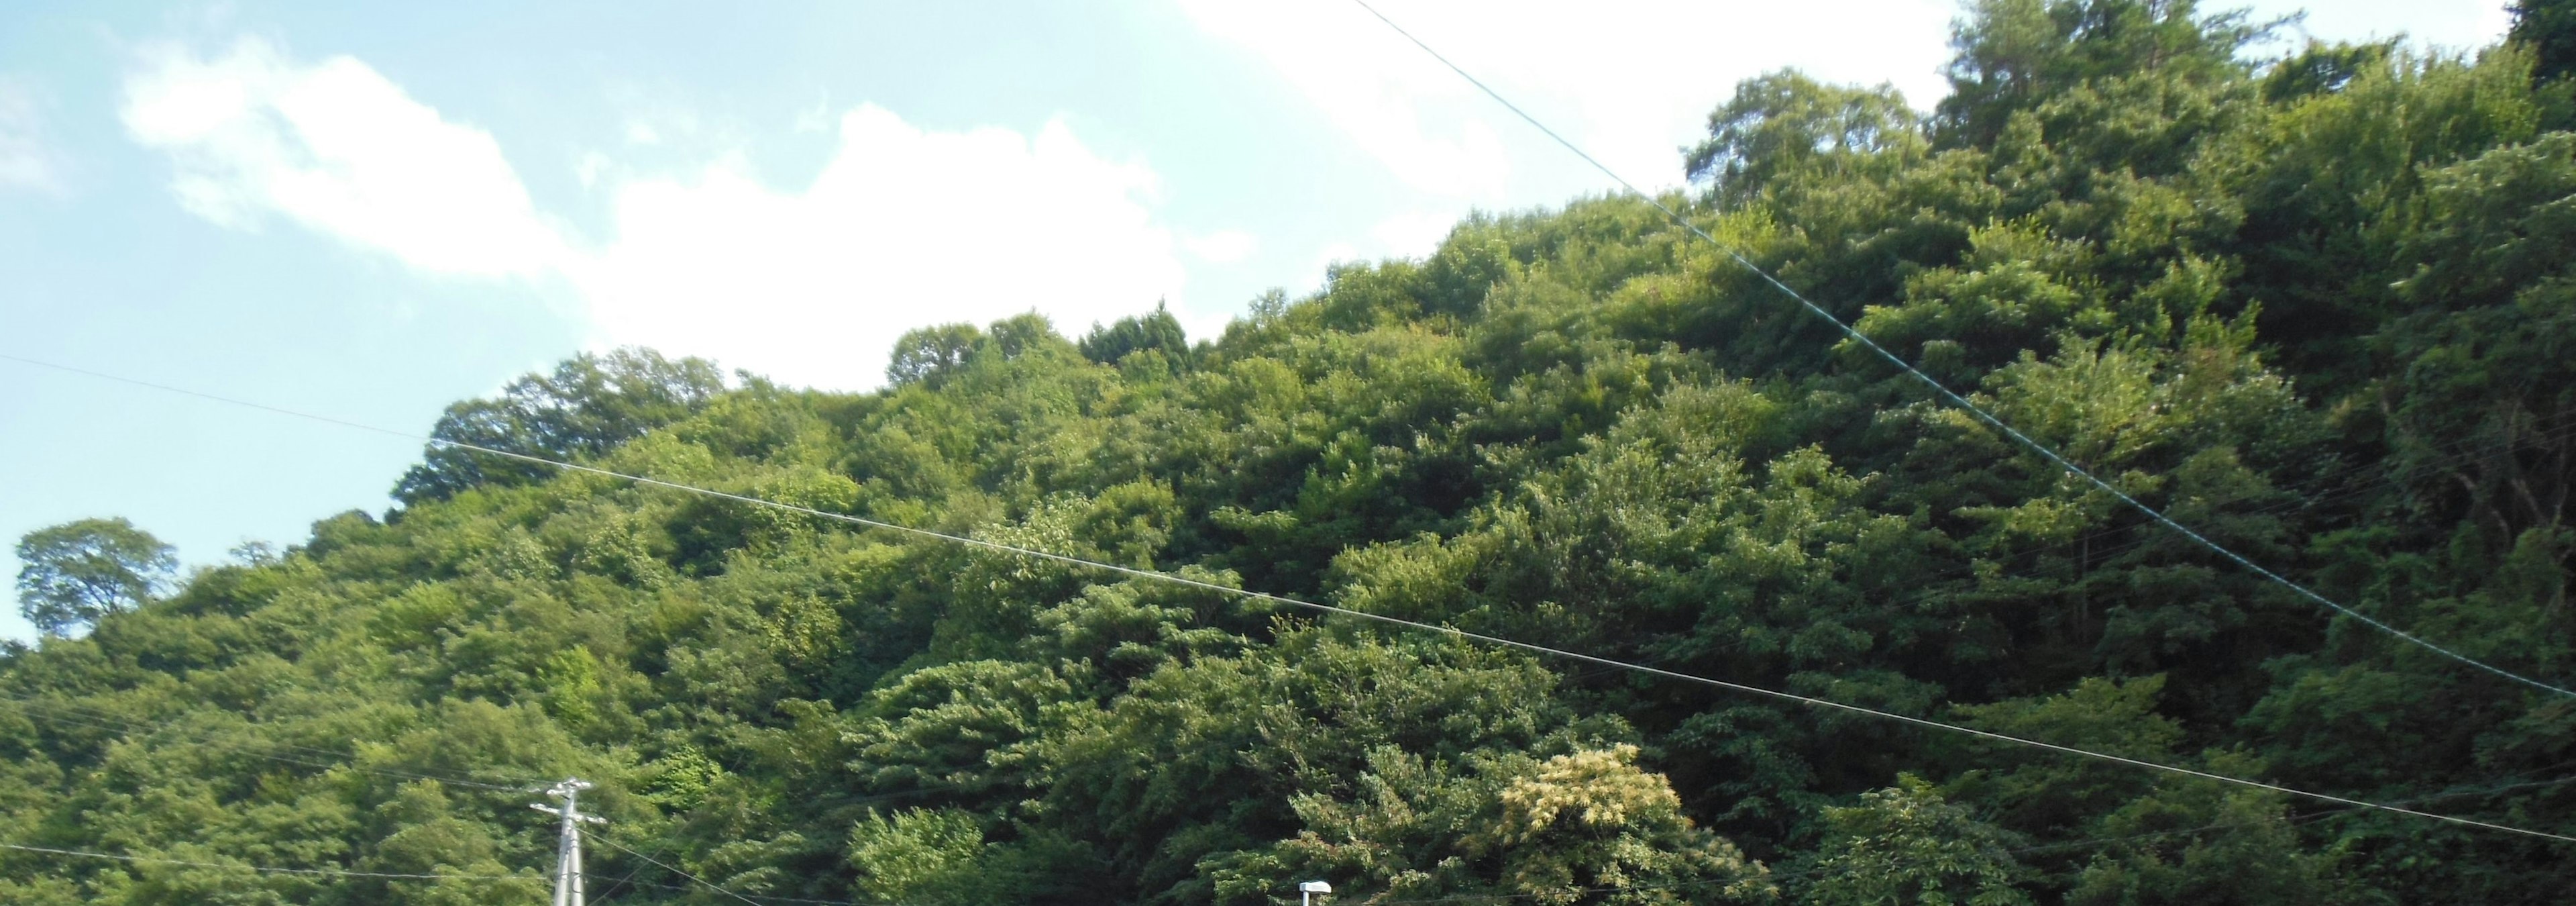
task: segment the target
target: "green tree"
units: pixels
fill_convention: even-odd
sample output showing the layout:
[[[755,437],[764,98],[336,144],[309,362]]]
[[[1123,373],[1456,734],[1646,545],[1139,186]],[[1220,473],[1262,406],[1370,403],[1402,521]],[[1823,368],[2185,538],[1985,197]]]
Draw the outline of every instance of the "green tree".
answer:
[[[511,382],[499,397],[455,403],[443,414],[430,434],[436,441],[425,450],[423,463],[406,471],[393,495],[406,504],[448,498],[477,485],[530,483],[552,475],[553,468],[457,445],[463,445],[558,460],[593,456],[701,409],[725,388],[723,375],[712,363],[691,357],[673,361],[652,350],[626,348],[602,355],[585,353],[561,363],[549,374],[529,374]]]
[[[1809,889],[1805,902],[1819,906],[2014,906],[2033,902],[2030,896],[2015,885],[2024,871],[2008,851],[2013,837],[1975,817],[1967,808],[1946,800],[1931,784],[1917,777],[1904,776],[1897,786],[1864,794],[1859,805],[1825,809],[1825,818],[1832,830],[1814,866],[1817,879]]]
[[[1078,342],[1078,347],[1085,357],[1096,363],[1115,365],[1132,353],[1154,349],[1173,365],[1185,363],[1191,351],[1182,324],[1159,302],[1149,315],[1124,317],[1105,327],[1097,327]]]
[[[969,357],[985,341],[982,332],[971,324],[960,323],[914,329],[901,336],[892,352],[887,371],[888,381],[897,385],[932,381],[964,365]]]
[[[1919,149],[1923,144],[1921,117],[1891,85],[1863,88],[1823,84],[1795,70],[1783,70],[1740,82],[1730,100],[1709,115],[1709,138],[1689,151],[1684,168],[1690,180],[1711,182],[1721,203],[1733,207],[1757,196],[1765,186],[1794,170],[1884,164],[1901,158],[1894,151]]]
[[[32,531],[21,537],[14,551],[22,565],[15,581],[21,614],[40,631],[52,635],[66,635],[95,624],[107,615],[129,611],[155,599],[176,577],[177,565],[174,549],[122,517],[78,520]]]
[[[77,636],[0,649],[0,842],[198,862],[148,866],[0,849],[0,898],[14,902],[436,904],[523,902],[540,890],[550,831],[509,789],[583,775],[619,844],[742,894],[834,902],[1295,903],[1289,882],[1326,876],[1352,899],[1635,903],[1780,898],[1835,903],[2560,902],[2576,877],[2564,847],[2396,814],[2309,808],[2263,793],[1408,634],[1217,593],[447,450],[425,459],[396,519],[342,513],[280,551],[247,552]],[[2557,832],[2576,826],[2576,710],[2313,608],[1946,405],[1634,197],[1466,218],[1424,259],[1345,264],[1303,297],[1273,291],[1219,336],[1189,347],[1168,312],[1141,312],[1070,342],[1036,313],[907,334],[877,392],[797,392],[636,351],[575,360],[452,411],[442,438],[577,457],[657,479],[1320,601],[2097,751]],[[1927,114],[1885,90],[1775,73],[1742,83],[1685,162],[1709,192],[1663,199],[1709,233],[2022,431],[2207,537],[2363,612],[2508,669],[2561,682],[2576,672],[2576,442],[2576,149],[2536,3],[2518,40],[2470,56],[2378,41],[2259,57],[2261,24],[2175,0],[1990,0],[1958,23],[1953,97]],[[677,874],[601,849],[621,902],[723,900]],[[249,873],[232,865],[471,878]]]
[[[2049,100],[2080,89],[2099,89],[2119,80],[2142,79],[2171,84],[2207,84],[2243,78],[2254,69],[2239,52],[2270,34],[2277,25],[2252,23],[2243,9],[2202,15],[2195,0],[1975,0],[1953,36],[1954,57],[1945,70],[1953,90],[1938,106],[1938,130],[1949,144],[1986,148],[2001,136],[2014,112],[2034,109]]]
[[[1293,799],[1303,830],[1269,848],[1209,861],[1220,902],[1264,903],[1300,879],[1331,878],[1340,898],[1360,902],[1487,898],[1548,904],[1665,904],[1774,901],[1778,892],[1765,869],[1728,842],[1693,825],[1665,778],[1637,768],[1635,746],[1619,745],[1537,759],[1516,753],[1472,756],[1463,769],[1388,747],[1372,751],[1350,801],[1319,793]]]
[[[2534,55],[2534,79],[2548,80],[2561,78],[2576,70],[2576,3],[2569,0],[2518,0],[2511,6],[2512,22],[2507,38],[2528,47]]]
[[[920,906],[976,906],[1006,895],[1012,879],[994,876],[985,861],[984,833],[976,816],[964,812],[915,809],[884,816],[872,813],[853,828],[848,857],[861,876],[861,888],[873,902],[913,904]]]

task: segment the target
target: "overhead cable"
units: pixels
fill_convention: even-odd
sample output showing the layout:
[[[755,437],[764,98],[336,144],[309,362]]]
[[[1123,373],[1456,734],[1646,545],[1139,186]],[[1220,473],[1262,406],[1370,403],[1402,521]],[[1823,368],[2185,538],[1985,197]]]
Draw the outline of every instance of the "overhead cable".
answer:
[[[1528,893],[1464,894],[1411,898],[1368,897],[1366,901],[1374,906],[1422,906],[1437,903],[1494,902],[1560,898],[1568,894],[1619,893],[1732,886],[1746,881],[1774,883],[1809,880],[1844,870],[1825,862],[1812,862],[1796,868],[1783,869],[1778,866],[1760,866],[1761,874],[1752,878],[1720,878],[1647,885],[1612,885],[1560,888]],[[2121,844],[2277,823],[2295,825],[2360,810],[2347,805],[2296,816],[2229,820],[2193,827],[2107,837],[2097,837],[1999,850],[2002,856],[2019,856],[2083,848],[2099,848]],[[2576,776],[2445,793],[2398,801],[2412,803],[2455,797],[2490,794],[2526,788],[2556,786],[2576,781]]]
[[[828,511],[468,443],[419,435],[0,353],[0,358],[168,391],[211,400],[559,469],[905,534],[987,550],[1324,613],[1354,617],[1544,655],[1848,713],[1870,716],[1915,726],[2151,770],[2268,791],[2311,800],[2406,815],[2453,824],[2576,844],[2575,836],[2405,808],[2027,738],[1752,685],[1684,673],[1439,625],[1238,588],[1160,571],[1125,566],[987,540]]]
[[[726,895],[752,906],[761,906],[753,898],[703,879],[693,874],[659,861],[609,839],[602,835],[595,838],[599,842],[666,870],[706,888]],[[810,900],[764,896],[760,899],[810,903],[829,903],[837,901]]]
[[[1642,190],[1364,1],[1352,0],[1364,10],[1515,115],[1653,207],[1690,234],[1709,243],[1728,258],[1831,325],[1848,338],[1920,382],[1948,402],[2064,470],[2103,491],[2152,520],[2266,580],[2333,611],[2352,618],[2390,636],[2505,679],[2563,696],[2576,697],[2576,691],[2510,671],[2412,634],[2335,601],[2268,568],[2164,514],[2007,423],[1886,348],[1692,222],[1671,207]]]

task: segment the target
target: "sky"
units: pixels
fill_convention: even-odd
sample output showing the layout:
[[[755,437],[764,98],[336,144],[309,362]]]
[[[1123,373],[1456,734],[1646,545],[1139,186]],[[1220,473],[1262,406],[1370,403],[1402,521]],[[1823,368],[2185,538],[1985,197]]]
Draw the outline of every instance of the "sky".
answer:
[[[1539,208],[1615,189],[1352,4],[1338,0],[688,4],[657,2],[330,4],[17,1],[0,5],[0,352],[402,432],[425,434],[443,408],[583,351],[638,344],[803,386],[860,391],[879,385],[890,345],[909,328],[1041,312],[1067,334],[1166,304],[1197,337],[1211,336],[1266,290],[1313,293],[1331,262],[1426,254],[1465,213]],[[1919,108],[1940,99],[1952,0],[1722,2],[1374,0],[1376,7],[1642,187],[1680,185],[1681,153],[1740,79],[1788,66],[1834,82],[1893,83]],[[297,544],[312,521],[355,508],[381,513],[418,441],[0,360],[0,539],[86,516],[126,516],[204,566],[245,541]],[[2458,50],[2492,44],[2508,25],[2503,0],[2339,0],[2312,10],[2296,31],[2327,41],[2396,36]],[[0,637],[31,637],[13,608],[0,608]],[[2288,15],[2300,4],[2262,0],[2258,15]]]

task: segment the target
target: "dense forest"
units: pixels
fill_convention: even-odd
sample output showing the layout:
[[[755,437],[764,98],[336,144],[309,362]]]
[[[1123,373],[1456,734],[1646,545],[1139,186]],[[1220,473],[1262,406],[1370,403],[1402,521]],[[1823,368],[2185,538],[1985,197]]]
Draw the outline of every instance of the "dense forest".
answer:
[[[390,510],[325,518],[305,541],[173,578],[166,548],[122,520],[87,520],[27,536],[20,599],[53,635],[0,653],[0,844],[134,856],[137,862],[0,849],[0,901],[18,904],[518,904],[544,901],[556,830],[529,790],[570,775],[593,781],[592,903],[1284,903],[1321,878],[1337,903],[2239,904],[2564,901],[2576,884],[2576,846],[2139,770],[1223,594],[438,446],[398,484]],[[784,503],[1195,578],[2092,750],[2555,833],[2576,833],[2576,699],[2509,681],[2341,617],[2149,519],[1959,410],[1632,196],[1466,220],[1428,258],[1343,265],[1311,296],[1267,295],[1218,337],[1192,340],[1160,309],[1074,336],[1034,314],[907,335],[878,392],[814,393],[636,349],[581,357],[449,410],[435,436]],[[1883,345],[2130,496],[2359,612],[2522,676],[2576,683],[2568,570],[2576,539],[2576,3],[2526,2],[2506,43],[2466,55],[2390,43],[2295,45],[2282,25],[2176,0],[1979,0],[1956,26],[1950,95],[1925,112],[1893,92],[1777,72],[1742,83],[1683,161],[1692,183],[1664,203]]]

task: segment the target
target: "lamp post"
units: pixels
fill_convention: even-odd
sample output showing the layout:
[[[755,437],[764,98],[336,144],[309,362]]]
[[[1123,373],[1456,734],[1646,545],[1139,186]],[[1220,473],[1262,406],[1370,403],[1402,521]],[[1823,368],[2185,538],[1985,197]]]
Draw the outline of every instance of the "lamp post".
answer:
[[[1316,894],[1328,894],[1332,892],[1332,887],[1327,881],[1312,881],[1302,882],[1297,886],[1301,893],[1301,906],[1313,906],[1312,897]]]

